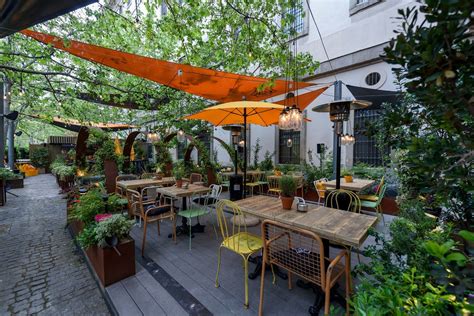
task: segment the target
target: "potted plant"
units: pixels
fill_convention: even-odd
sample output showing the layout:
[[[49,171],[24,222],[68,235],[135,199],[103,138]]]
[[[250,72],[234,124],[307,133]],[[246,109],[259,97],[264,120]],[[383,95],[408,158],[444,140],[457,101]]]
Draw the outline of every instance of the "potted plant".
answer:
[[[343,176],[346,183],[352,183],[353,181],[353,175],[352,171],[347,169],[343,169],[341,173],[342,177]]]
[[[282,202],[282,205],[283,209],[290,210],[292,207],[293,202],[295,193],[297,187],[297,183],[295,178],[291,176],[282,176],[280,179],[280,187],[281,193],[280,198]]]
[[[176,181],[176,186],[179,188],[181,188],[183,183],[184,172],[184,168],[182,165],[182,164],[177,163],[173,169],[173,175]]]
[[[86,254],[98,277],[103,285],[107,286],[135,274],[135,252],[134,240],[128,235],[134,223],[134,220],[129,220],[124,216],[120,214],[97,214],[93,223],[89,224],[77,237],[77,239],[82,248],[86,250]]]

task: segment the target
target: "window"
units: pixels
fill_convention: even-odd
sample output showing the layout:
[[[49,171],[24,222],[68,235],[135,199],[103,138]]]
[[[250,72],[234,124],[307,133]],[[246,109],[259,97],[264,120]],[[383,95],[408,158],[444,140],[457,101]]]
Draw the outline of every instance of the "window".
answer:
[[[297,0],[295,1],[296,5],[293,6],[286,11],[285,15],[293,15],[295,20],[288,21],[289,25],[286,25],[285,30],[286,33],[291,34],[293,30],[296,32],[296,36],[300,36],[308,34],[308,24],[307,15],[305,11],[305,2],[303,1],[296,2]]]
[[[279,130],[279,160],[278,160],[280,164],[300,164],[300,132],[298,131]],[[291,139],[292,143],[292,147],[288,147],[288,139]]]
[[[363,11],[368,8],[374,5],[382,2],[382,0],[350,0],[349,11],[349,15],[353,15],[359,12]]]
[[[354,164],[362,162],[374,166],[381,166],[383,161],[383,155],[388,154],[388,147],[382,153],[376,143],[375,137],[365,135],[366,134],[368,126],[379,118],[380,114],[378,109],[370,108],[369,109],[355,110],[354,125],[354,130],[356,139],[353,156]]]
[[[186,140],[181,143],[182,142],[177,142],[177,160],[184,159],[184,155],[187,147],[187,140]]]
[[[377,72],[370,72],[365,78],[365,83],[369,86],[373,86],[377,84],[381,79],[381,74]]]

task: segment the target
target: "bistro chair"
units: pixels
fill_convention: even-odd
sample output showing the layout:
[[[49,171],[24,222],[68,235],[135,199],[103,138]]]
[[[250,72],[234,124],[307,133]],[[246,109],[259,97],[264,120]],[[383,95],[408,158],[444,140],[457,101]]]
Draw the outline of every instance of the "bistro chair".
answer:
[[[222,191],[222,185],[212,184],[209,187],[210,191],[208,194],[195,198],[191,201],[196,204],[203,205],[206,203],[207,207],[215,206],[219,199]]]
[[[202,177],[202,175],[198,173],[191,173],[189,179],[182,179],[185,181],[189,182],[189,184],[197,184],[195,185],[203,184]]]
[[[297,184],[296,191],[296,195],[298,195],[298,190],[301,190],[301,197],[305,196],[304,195],[304,178],[303,176],[299,176],[295,175],[296,176],[292,176],[296,179]]]
[[[217,220],[223,240],[219,247],[218,256],[218,263],[215,286],[219,288],[219,274],[221,262],[221,251],[223,247],[241,256],[243,260],[244,270],[245,300],[244,307],[249,308],[248,289],[248,260],[251,255],[258,252],[262,249],[263,245],[262,239],[258,236],[248,233],[246,224],[241,221],[233,221],[230,224],[224,213],[224,208],[235,216],[242,216],[242,212],[238,206],[238,205],[228,200],[220,200],[216,206]]]
[[[368,208],[375,209],[376,211],[377,216],[381,216],[384,224],[385,224],[383,213],[383,211],[381,208],[381,203],[385,194],[387,185],[385,184],[380,185],[382,186],[379,185],[378,193],[374,195],[361,195],[359,196],[361,200],[361,206],[364,208]]]
[[[318,180],[315,180],[313,183],[316,190],[318,194],[318,204],[320,204],[321,205],[325,198],[326,188],[327,190],[325,182],[329,182],[327,178],[322,178]]]
[[[190,206],[185,210],[179,210],[178,215],[187,219],[189,227],[189,250],[191,250],[192,242],[192,218],[198,218],[199,223],[199,217],[206,215],[210,213],[210,209],[208,207],[208,202],[210,197],[209,195],[203,196],[200,194],[195,194],[190,197],[190,201],[200,200],[200,198],[203,198],[203,204],[197,203],[190,203]]]
[[[151,201],[145,202],[139,192],[132,190],[127,190],[130,196],[132,204],[131,211],[134,215],[139,217],[144,223],[143,232],[141,255],[144,256],[144,253],[146,241],[147,225],[150,223],[156,222],[157,224],[158,236],[160,236],[160,221],[166,219],[170,219],[172,222],[173,231],[172,234],[174,243],[176,240],[176,218],[174,210],[172,204],[165,204],[155,203],[155,201]]]
[[[294,227],[289,226],[270,220],[263,220],[262,225],[263,253],[262,270],[260,292],[259,315],[263,315],[265,271],[265,266],[270,264],[273,269],[274,265],[285,269],[288,273],[288,288],[292,289],[292,278],[293,274],[319,287],[324,294],[324,314],[329,316],[330,306],[330,296],[331,290],[340,278],[345,277],[346,313],[349,316],[349,300],[351,289],[350,264],[350,253],[344,248],[331,262],[328,255],[324,253],[324,248],[322,240],[319,236],[309,231]],[[275,284],[275,275],[273,275],[273,281]],[[344,257],[344,264],[340,261]]]
[[[250,182],[246,182],[246,187],[249,187],[251,194],[252,197],[254,193],[254,189],[257,187],[260,191],[261,184],[260,186],[261,173],[252,173],[249,178]]]
[[[120,181],[136,180],[139,178],[135,175],[131,174],[128,174],[124,175],[120,175],[116,177],[115,182],[116,184],[119,180]],[[116,185],[116,193],[121,196],[126,196],[126,189],[120,187]]]
[[[259,189],[260,193],[263,192],[263,189],[265,185],[269,185],[268,184],[267,176],[265,172],[262,172],[260,178],[259,182],[258,180],[259,185]]]
[[[279,179],[278,177],[270,176],[272,177],[267,177],[268,183],[268,192],[269,194],[280,195],[281,191],[279,183]]]
[[[360,213],[361,209],[361,202],[358,195],[354,192],[349,190],[341,189],[336,189],[338,190],[333,190],[327,193],[325,201],[325,206],[328,207],[342,210],[351,212]],[[348,247],[337,243],[331,243],[331,246],[338,248],[342,247],[352,251],[352,247]],[[360,264],[360,249],[357,249],[357,255],[358,261]]]

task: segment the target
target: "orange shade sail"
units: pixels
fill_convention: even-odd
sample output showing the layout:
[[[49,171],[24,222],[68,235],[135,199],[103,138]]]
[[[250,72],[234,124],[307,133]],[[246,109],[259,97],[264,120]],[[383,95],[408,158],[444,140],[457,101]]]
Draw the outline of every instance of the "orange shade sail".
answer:
[[[56,48],[70,53],[78,57],[116,69],[120,71],[148,79],[163,85],[187,92],[194,95],[220,102],[240,101],[244,99],[250,101],[261,101],[287,92],[312,86],[312,83],[302,82],[292,82],[284,80],[277,80],[273,82],[265,78],[242,75],[176,63],[128,53],[72,40],[66,43],[59,37],[30,30],[23,30],[21,33]]]
[[[220,126],[234,124],[244,124],[244,116],[246,116],[246,123],[264,126],[268,126],[277,123],[280,114],[284,107],[284,106],[277,104],[264,102],[246,101],[237,101],[217,105],[209,107],[197,113],[183,117],[186,119],[195,119],[207,121],[216,126]]]
[[[312,102],[320,95],[325,91],[327,90],[330,85],[327,85],[316,90],[302,94],[297,95],[297,97],[294,97],[275,102],[274,103],[283,105],[287,106],[291,106],[294,104],[296,104],[298,108],[302,111]]]

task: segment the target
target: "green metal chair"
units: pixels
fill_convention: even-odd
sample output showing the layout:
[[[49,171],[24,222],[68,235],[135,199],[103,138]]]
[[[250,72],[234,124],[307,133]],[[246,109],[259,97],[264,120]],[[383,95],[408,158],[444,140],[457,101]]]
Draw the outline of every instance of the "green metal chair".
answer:
[[[360,196],[361,200],[361,204],[362,208],[366,208],[375,209],[377,214],[377,216],[381,216],[384,224],[385,224],[383,213],[383,211],[381,208],[381,203],[385,194],[387,184],[383,184],[379,189],[377,194],[373,195],[368,195]]]
[[[246,187],[249,187],[251,192],[251,196],[253,196],[254,190],[257,187],[261,193],[260,188],[261,187],[260,185],[261,175],[263,174],[259,173],[255,173],[250,176],[250,181],[246,183]]]
[[[204,203],[202,204],[193,203],[191,202],[197,199],[198,200],[203,196],[200,194],[196,194],[190,197],[189,209],[178,211],[178,215],[187,219],[189,227],[189,250],[191,250],[192,244],[192,219],[209,214],[210,210],[208,206],[209,195],[204,196]]]

